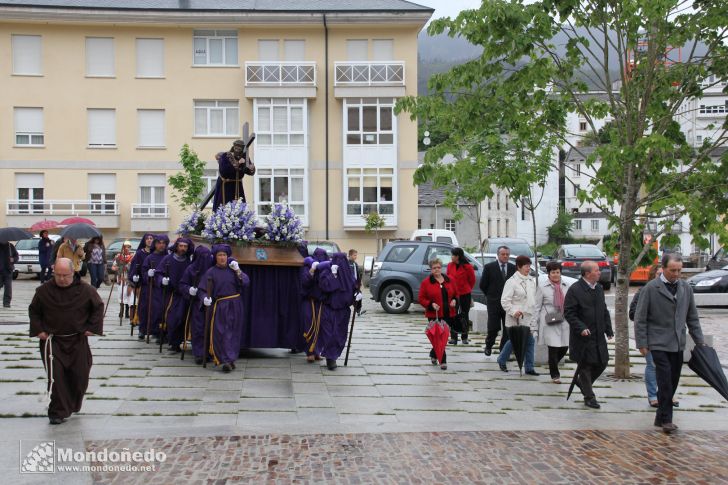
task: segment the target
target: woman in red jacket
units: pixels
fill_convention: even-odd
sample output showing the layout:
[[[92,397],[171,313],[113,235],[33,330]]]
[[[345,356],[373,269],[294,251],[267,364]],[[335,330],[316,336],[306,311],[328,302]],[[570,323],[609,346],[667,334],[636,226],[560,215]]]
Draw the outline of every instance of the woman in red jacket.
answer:
[[[423,280],[420,286],[418,300],[420,304],[425,308],[425,315],[428,320],[432,320],[441,318],[450,325],[455,314],[455,308],[457,300],[457,293],[456,288],[452,280],[442,273],[442,262],[438,259],[434,259],[429,262],[431,271],[431,275]],[[431,349],[430,356],[432,364],[436,365],[437,361],[434,350],[435,349]],[[440,366],[443,370],[447,369],[446,360],[446,355],[444,352]]]
[[[476,282],[474,269],[465,256],[463,249],[456,247],[451,250],[452,260],[447,267],[447,275],[454,282],[458,296],[460,320],[464,324],[464,328],[456,328],[451,331],[451,340],[448,342],[452,345],[457,345],[458,339],[458,332],[462,332],[462,344],[469,345],[468,334],[469,311],[472,303],[472,296],[471,294]]]

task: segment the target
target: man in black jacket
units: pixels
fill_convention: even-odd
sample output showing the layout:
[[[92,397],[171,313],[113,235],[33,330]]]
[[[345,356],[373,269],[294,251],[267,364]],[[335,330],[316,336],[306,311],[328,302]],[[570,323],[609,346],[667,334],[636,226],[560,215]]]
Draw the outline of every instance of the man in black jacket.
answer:
[[[509,278],[516,272],[516,266],[509,262],[510,250],[507,246],[500,246],[497,251],[497,260],[485,265],[479,286],[486,298],[486,302],[488,315],[488,330],[485,342],[485,347],[484,352],[486,356],[490,356],[492,352],[492,348],[500,330],[504,329],[503,335],[500,341],[499,347],[501,350],[508,338],[505,331],[505,312],[501,305],[501,297],[505,282]]]
[[[581,266],[581,272],[582,278],[570,287],[565,297],[564,306],[564,316],[570,327],[570,338],[569,342],[570,358],[578,363],[576,381],[584,397],[584,404],[590,408],[599,409],[601,405],[597,402],[592,388],[593,384],[606,368],[609,358],[606,336],[610,339],[614,336],[612,328],[610,315],[606,305],[603,288],[599,283],[600,269],[595,261],[584,261]]]
[[[9,242],[0,242],[0,287],[4,287],[3,302],[3,307],[8,308],[10,307],[12,296],[12,275],[14,271],[14,264],[18,262],[19,256],[13,244]]]

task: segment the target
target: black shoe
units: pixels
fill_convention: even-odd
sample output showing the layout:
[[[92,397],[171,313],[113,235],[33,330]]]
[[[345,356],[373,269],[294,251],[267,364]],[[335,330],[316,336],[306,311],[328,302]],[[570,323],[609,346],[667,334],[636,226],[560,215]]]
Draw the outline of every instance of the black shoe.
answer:
[[[140,340],[140,341],[145,339],[145,335],[141,334],[138,334],[138,340]]]
[[[53,425],[58,425],[63,423],[64,422],[64,418],[50,417],[49,420],[50,424]]]
[[[525,373],[525,374],[533,376],[539,376],[540,374],[534,370],[533,369],[531,370],[527,370]]]
[[[595,409],[600,409],[601,407],[600,405],[595,398],[591,398],[589,399],[585,399],[584,404],[588,407]]]
[[[449,345],[457,345],[458,343],[458,341],[454,339],[450,339],[448,342]]]
[[[462,344],[464,345],[468,345],[469,343],[469,339],[465,337],[463,337],[462,340]]]
[[[236,369],[236,367],[235,363],[230,363],[231,368],[234,370]]]
[[[656,427],[662,427],[663,423],[662,422],[659,418],[656,417],[653,424]]]
[[[125,305],[125,311],[124,318],[129,318],[129,305]]]
[[[196,365],[202,365],[203,363],[203,358],[201,357],[195,357],[194,361]]]
[[[484,349],[484,353],[486,356],[490,356],[492,353],[492,349],[489,347],[485,347]]]
[[[222,372],[227,373],[231,372],[232,370],[231,366],[228,364],[223,364],[222,368]]]
[[[499,367],[501,371],[506,372],[510,372],[505,364],[500,364],[499,362]]]
[[[3,304],[4,309],[5,308],[9,308],[11,307],[10,304]]]
[[[181,352],[181,348],[179,344],[177,345],[169,345],[168,347],[168,351],[175,353],[179,353]]]
[[[677,431],[678,427],[675,424],[671,423],[663,423],[662,425],[662,429],[666,434],[670,434],[676,431]]]
[[[327,368],[332,371],[336,369],[338,367],[335,359],[328,359],[327,357],[326,362]]]

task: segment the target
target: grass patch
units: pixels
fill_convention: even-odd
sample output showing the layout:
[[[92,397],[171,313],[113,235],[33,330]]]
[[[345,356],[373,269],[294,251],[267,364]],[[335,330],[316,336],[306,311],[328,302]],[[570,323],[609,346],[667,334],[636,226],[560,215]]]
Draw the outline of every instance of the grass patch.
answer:
[[[104,396],[89,396],[85,398],[88,400],[119,400],[119,398],[118,397]]]
[[[33,380],[13,379],[0,379],[0,383],[31,383],[34,381]],[[45,377],[41,377],[38,379],[46,379]]]
[[[135,416],[134,414],[130,413],[114,413],[113,416]]]
[[[21,364],[17,365],[14,365],[5,367],[5,369],[34,369],[39,368],[39,367],[24,365],[19,365]]]
[[[16,392],[16,395],[40,395],[45,393],[37,392],[23,391],[20,391]]]
[[[698,396],[701,394],[697,391],[690,391],[686,393],[685,394],[685,395],[690,396]]]
[[[202,402],[202,399],[178,398],[171,398],[167,399],[157,398],[151,398],[141,397],[132,401],[140,401],[163,402]],[[239,401],[231,401],[236,403]]]

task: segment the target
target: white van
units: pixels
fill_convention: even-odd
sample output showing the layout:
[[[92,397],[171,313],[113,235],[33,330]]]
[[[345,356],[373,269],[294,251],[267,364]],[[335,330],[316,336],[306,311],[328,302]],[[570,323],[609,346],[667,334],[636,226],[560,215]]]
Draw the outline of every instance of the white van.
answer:
[[[439,242],[452,244],[455,247],[459,246],[457,238],[453,231],[441,229],[418,229],[420,230],[415,230],[409,240],[414,240],[430,242]]]

